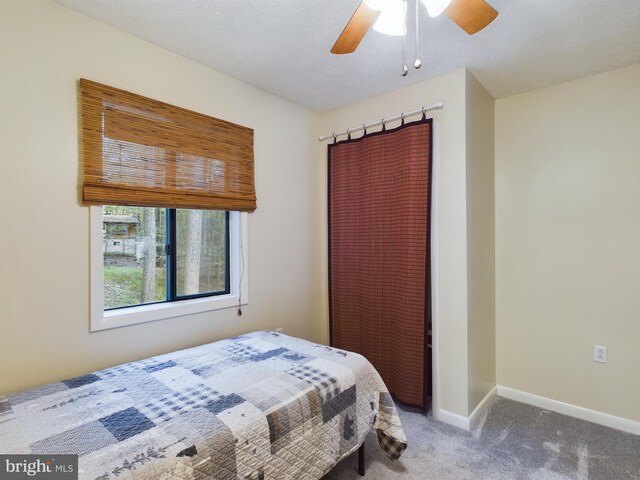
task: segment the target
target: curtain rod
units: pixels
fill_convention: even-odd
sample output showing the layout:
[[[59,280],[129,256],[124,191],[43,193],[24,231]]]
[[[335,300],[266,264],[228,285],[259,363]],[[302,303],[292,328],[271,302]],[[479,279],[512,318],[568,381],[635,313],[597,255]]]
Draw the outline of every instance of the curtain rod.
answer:
[[[425,113],[429,111],[438,110],[442,109],[444,106],[442,102],[426,107],[417,110],[387,118],[357,127],[338,132],[334,132],[331,134],[322,136],[317,139],[321,142],[325,140],[335,138],[339,136],[356,132],[380,125],[384,125],[388,122],[399,120],[407,117]]]

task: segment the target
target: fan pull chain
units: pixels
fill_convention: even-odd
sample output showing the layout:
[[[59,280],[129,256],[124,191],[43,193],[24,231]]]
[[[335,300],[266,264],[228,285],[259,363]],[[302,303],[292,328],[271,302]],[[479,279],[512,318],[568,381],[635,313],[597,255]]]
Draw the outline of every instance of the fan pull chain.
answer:
[[[403,35],[402,56],[403,56],[402,60],[403,64],[401,72],[402,77],[407,76],[408,70],[406,63],[406,16],[407,4],[407,0],[403,0],[403,11],[404,15],[405,29]]]
[[[414,65],[414,69],[418,69],[423,65],[419,57],[419,0],[415,0],[415,29],[416,51],[416,59]]]

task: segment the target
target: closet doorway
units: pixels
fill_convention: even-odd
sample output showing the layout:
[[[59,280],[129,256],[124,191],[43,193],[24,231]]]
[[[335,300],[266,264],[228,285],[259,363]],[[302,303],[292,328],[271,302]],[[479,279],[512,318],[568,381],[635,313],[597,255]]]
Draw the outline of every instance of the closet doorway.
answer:
[[[362,354],[375,366],[394,397],[400,402],[426,411],[431,393],[431,270],[430,217],[432,160],[432,120],[423,116],[422,120],[329,145],[328,161],[329,269],[330,345]]]

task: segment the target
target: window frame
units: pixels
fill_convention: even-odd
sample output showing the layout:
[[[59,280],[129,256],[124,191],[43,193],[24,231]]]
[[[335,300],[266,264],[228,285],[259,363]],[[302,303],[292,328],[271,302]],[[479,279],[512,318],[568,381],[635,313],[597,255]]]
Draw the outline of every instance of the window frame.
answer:
[[[172,278],[177,272],[177,209],[166,209],[167,217],[167,238],[169,242],[169,253],[166,255],[168,268],[167,279],[171,278],[167,290],[167,302],[173,302],[211,296],[217,296],[229,294],[231,285],[230,272],[231,268],[230,261],[230,248],[231,238],[230,227],[231,211],[225,211],[225,227],[227,230],[225,250],[226,254],[226,262],[229,267],[226,272],[225,277],[225,290],[214,292],[204,292],[192,294],[179,295],[177,291],[178,286],[178,282],[176,278]]]
[[[194,297],[106,310],[104,308],[104,272],[102,244],[102,206],[89,206],[90,235],[90,332],[94,332],[166,319],[235,307],[249,304],[248,259],[248,214],[243,212],[230,211],[228,224],[229,232],[229,293]]]

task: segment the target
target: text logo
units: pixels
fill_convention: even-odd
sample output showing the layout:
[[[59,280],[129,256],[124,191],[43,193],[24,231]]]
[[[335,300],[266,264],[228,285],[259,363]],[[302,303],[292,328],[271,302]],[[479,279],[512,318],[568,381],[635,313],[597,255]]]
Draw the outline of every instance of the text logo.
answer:
[[[78,480],[78,455],[0,455],[0,480],[18,480],[22,479],[43,480]]]

